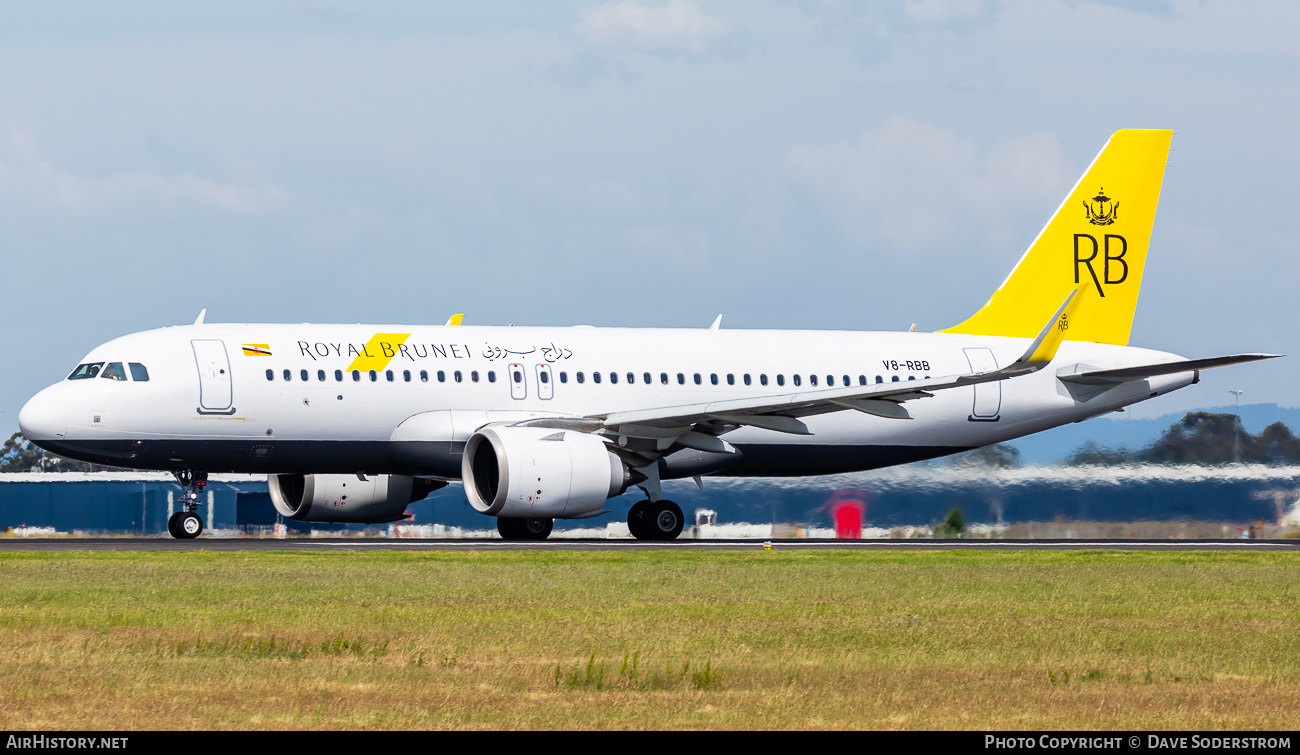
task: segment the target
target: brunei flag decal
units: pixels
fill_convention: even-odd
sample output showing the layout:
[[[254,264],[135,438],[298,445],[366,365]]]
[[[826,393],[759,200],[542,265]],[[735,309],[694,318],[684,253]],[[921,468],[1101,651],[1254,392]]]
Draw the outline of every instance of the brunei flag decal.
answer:
[[[273,356],[269,344],[242,344],[243,354],[246,356]]]

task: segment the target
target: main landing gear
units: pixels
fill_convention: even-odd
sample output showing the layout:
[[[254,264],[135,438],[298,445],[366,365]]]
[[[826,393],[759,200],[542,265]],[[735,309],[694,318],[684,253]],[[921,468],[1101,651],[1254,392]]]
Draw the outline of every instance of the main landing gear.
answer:
[[[190,539],[198,537],[203,532],[203,522],[197,511],[200,504],[200,495],[207,485],[207,472],[174,471],[175,480],[184,488],[181,502],[182,510],[175,513],[168,519],[168,531],[175,539]]]
[[[540,517],[534,518],[514,518],[498,517],[497,522],[498,531],[504,540],[533,540],[538,541],[547,539],[553,528],[553,519]]]
[[[682,511],[676,503],[666,500],[644,501],[632,506],[628,514],[628,526],[631,533],[638,540],[668,541],[676,539],[682,531],[684,522]]]

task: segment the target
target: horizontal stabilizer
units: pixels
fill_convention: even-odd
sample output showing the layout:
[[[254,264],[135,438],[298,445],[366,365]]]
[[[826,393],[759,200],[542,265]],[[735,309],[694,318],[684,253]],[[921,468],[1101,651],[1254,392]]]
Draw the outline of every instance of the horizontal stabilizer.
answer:
[[[1101,370],[1078,370],[1078,365],[1057,377],[1063,381],[1087,385],[1098,385],[1115,384],[1157,376],[1212,368],[1273,358],[1280,356],[1275,354],[1240,354],[1224,356],[1172,362],[1117,369]]]

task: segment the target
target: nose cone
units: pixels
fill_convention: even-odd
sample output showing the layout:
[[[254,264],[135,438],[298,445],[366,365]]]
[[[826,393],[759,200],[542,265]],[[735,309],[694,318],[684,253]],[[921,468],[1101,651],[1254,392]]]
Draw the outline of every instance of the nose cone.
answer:
[[[43,390],[27,402],[21,410],[18,417],[19,427],[24,437],[39,445],[42,440],[54,440],[63,438],[66,433],[66,405],[59,395],[61,385],[55,385]]]

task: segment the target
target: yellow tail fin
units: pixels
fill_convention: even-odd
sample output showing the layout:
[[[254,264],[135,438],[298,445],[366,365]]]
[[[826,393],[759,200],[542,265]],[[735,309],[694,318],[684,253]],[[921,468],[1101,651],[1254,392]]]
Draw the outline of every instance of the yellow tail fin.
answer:
[[[1063,339],[1125,345],[1129,338],[1172,134],[1169,130],[1122,130],[1115,133],[1010,274],[985,305],[965,322],[941,332],[1035,338],[1042,326],[1072,290],[1090,287],[1088,311],[1071,318]]]

